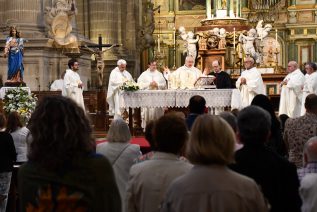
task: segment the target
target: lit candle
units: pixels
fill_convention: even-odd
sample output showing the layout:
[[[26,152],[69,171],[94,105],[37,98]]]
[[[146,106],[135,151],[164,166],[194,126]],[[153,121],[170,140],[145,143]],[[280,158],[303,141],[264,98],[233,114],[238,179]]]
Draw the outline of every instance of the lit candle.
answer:
[[[158,44],[158,52],[160,52],[160,35],[158,35],[158,42],[157,40]]]
[[[235,29],[234,27],[233,40],[234,50],[235,52]]]

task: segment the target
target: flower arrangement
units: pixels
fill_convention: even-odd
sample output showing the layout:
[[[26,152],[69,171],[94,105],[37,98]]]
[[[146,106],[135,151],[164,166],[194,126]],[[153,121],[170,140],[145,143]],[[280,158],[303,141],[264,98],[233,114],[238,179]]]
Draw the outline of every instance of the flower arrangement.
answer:
[[[5,95],[4,100],[4,108],[3,106],[4,111],[8,114],[11,112],[15,111],[19,113],[22,119],[25,123],[27,123],[31,116],[31,115],[35,108],[37,100],[37,97],[33,94],[29,95],[28,91],[19,87],[17,88],[8,90]]]
[[[135,91],[139,90],[139,85],[133,81],[127,81],[123,83],[121,87],[120,85],[120,90],[129,91]]]

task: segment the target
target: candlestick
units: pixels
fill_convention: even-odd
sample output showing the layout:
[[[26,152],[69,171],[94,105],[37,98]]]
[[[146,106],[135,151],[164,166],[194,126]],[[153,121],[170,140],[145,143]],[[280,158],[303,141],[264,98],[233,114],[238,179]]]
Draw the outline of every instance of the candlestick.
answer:
[[[175,49],[176,46],[176,39],[175,26],[173,29],[173,43]]]
[[[233,40],[234,50],[235,52],[235,29],[234,27]]]

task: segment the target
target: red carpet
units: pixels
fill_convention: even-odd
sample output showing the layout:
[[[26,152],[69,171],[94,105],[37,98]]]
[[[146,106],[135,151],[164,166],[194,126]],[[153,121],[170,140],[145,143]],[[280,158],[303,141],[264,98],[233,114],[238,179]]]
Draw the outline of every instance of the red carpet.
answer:
[[[129,143],[134,144],[138,144],[140,146],[142,153],[145,153],[150,151],[150,146],[147,140],[143,137],[132,137],[131,142]],[[98,145],[100,143],[106,142],[108,141],[104,138],[100,138],[96,139],[96,144]]]

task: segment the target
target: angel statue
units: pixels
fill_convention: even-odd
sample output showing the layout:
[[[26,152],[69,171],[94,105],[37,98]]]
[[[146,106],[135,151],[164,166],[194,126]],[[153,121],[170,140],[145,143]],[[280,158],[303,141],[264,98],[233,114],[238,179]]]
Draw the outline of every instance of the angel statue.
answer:
[[[268,36],[270,30],[272,29],[272,25],[271,24],[267,24],[263,27],[262,28],[263,20],[260,20],[257,25],[256,28],[257,33],[258,37],[258,40],[259,38],[262,42],[263,38],[267,37],[267,34]]]
[[[49,44],[54,47],[59,48],[63,48],[70,49],[73,51],[79,52],[78,44],[77,42],[77,38],[75,35],[71,34],[72,30],[72,22],[73,16],[77,14],[77,9],[75,6],[74,0],[70,1],[62,0],[55,0],[54,7],[46,7],[45,15],[45,19],[46,25],[48,31],[48,35],[51,39],[49,40]]]
[[[103,71],[105,66],[104,59],[104,52],[105,52],[113,48],[113,47],[117,47],[123,45],[121,44],[114,44],[109,47],[104,49],[105,50],[101,50],[98,48],[93,49],[88,47],[89,46],[85,45],[85,48],[89,50],[92,54],[93,57],[94,55],[94,60],[95,60],[97,64],[96,65],[96,69],[98,77],[98,86],[101,87],[103,86]]]
[[[199,36],[198,36],[195,38],[194,32],[190,31],[187,33],[186,34],[185,28],[181,26],[179,29],[179,32],[182,39],[187,42],[186,44],[186,48],[187,56],[192,56],[195,60],[197,56],[197,50],[196,45],[199,40]]]
[[[243,49],[244,53],[247,56],[251,56],[258,64],[259,60],[258,54],[255,50],[254,44],[257,37],[257,33],[255,29],[253,28],[247,32],[247,35],[244,35],[244,33],[241,33],[239,37],[239,42],[243,43],[242,44]]]

